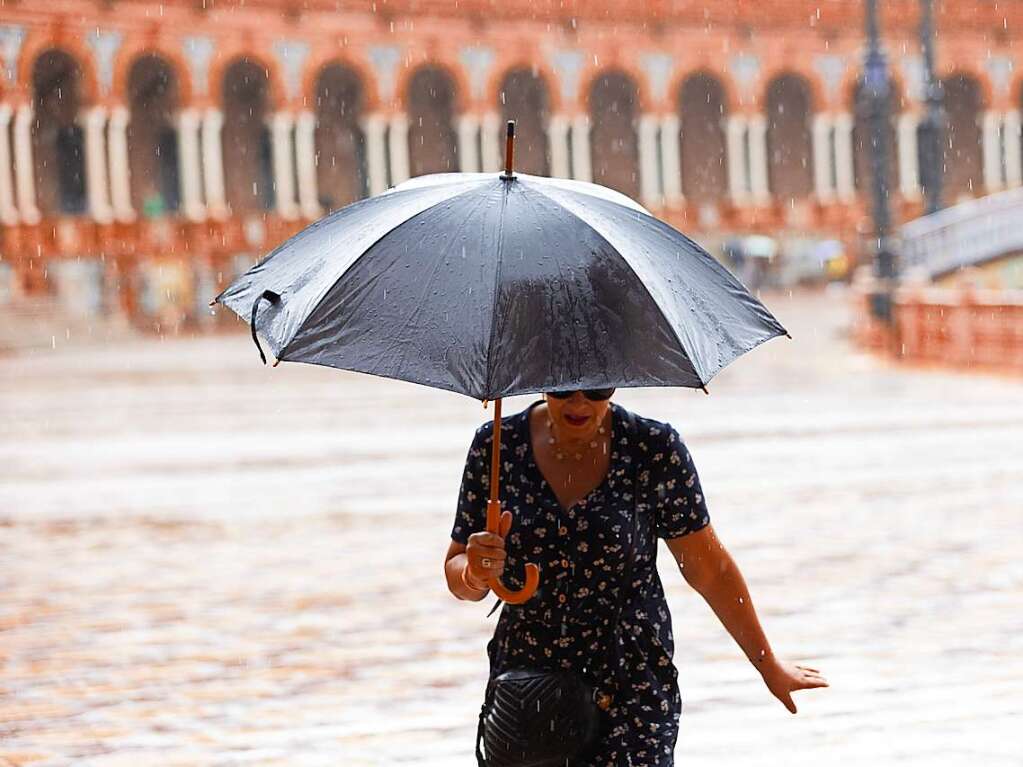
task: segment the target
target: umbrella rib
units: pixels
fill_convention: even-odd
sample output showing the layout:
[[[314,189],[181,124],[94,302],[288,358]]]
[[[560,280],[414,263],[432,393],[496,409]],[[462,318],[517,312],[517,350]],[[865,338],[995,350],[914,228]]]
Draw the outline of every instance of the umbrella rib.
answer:
[[[705,387],[709,380],[703,380],[703,376],[697,369],[692,356],[683,343],[678,333],[668,318],[663,308],[650,291],[628,260],[600,231],[584,218],[564,205],[557,198],[547,194],[541,185],[537,185],[535,189],[565,212],[578,220],[603,241],[619,256],[653,304],[660,313],[693,370],[702,387]],[[618,206],[633,213],[639,212],[623,206]],[[648,214],[648,218],[654,218]]]
[[[512,181],[502,181],[503,187],[502,191],[501,212],[498,218],[499,223],[496,247],[496,261],[492,305],[492,316],[486,358],[486,375],[484,399],[491,398],[492,355],[495,336],[497,317],[498,295],[500,283],[503,248],[504,214],[507,207],[507,200],[511,184],[517,182]]]

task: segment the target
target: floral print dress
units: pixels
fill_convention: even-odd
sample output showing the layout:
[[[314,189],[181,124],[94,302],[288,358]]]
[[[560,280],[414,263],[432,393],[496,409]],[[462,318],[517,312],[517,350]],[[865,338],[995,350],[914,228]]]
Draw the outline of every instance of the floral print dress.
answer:
[[[500,498],[504,509],[512,511],[515,519],[506,541],[507,556],[503,582],[514,591],[523,586],[525,562],[538,564],[542,578],[536,594],[525,605],[504,605],[494,635],[487,647],[491,678],[513,668],[567,669],[579,673],[613,696],[612,705],[602,713],[598,742],[572,767],[672,767],[681,709],[670,614],[656,568],[657,538],[669,539],[696,532],[710,522],[695,466],[682,440],[670,425],[630,414],[612,403],[611,456],[607,475],[600,485],[569,509],[563,508],[533,458],[528,415],[539,402],[502,422]],[[477,430],[464,469],[452,539],[464,545],[472,533],[485,530],[493,424],[488,422]],[[614,628],[619,593],[624,588],[620,631]],[[633,545],[636,549],[629,584],[622,583]]]

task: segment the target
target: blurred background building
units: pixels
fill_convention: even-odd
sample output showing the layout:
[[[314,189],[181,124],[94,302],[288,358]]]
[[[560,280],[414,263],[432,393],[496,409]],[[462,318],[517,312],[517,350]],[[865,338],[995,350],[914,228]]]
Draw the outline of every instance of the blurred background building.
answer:
[[[774,284],[847,277],[871,233],[869,116],[857,107],[865,45],[863,3],[846,0],[763,2],[488,1],[368,0],[49,0],[45,3],[6,3],[0,11],[0,300],[19,301],[29,315],[61,311],[130,318],[137,324],[163,328],[214,323],[205,304],[231,276],[321,215],[424,172],[498,170],[505,119],[518,122],[517,167],[523,172],[590,180],[621,190],[719,254],[745,235],[770,235],[779,245],[771,270],[746,270]],[[938,74],[945,97],[944,198],[949,204],[1021,185],[1023,67],[1016,67],[1023,4],[938,2],[935,6]],[[919,0],[881,2],[881,28],[892,85],[888,130],[890,202],[896,225],[923,213],[918,129],[925,107]],[[986,280],[1023,282],[1018,264],[1000,253]]]

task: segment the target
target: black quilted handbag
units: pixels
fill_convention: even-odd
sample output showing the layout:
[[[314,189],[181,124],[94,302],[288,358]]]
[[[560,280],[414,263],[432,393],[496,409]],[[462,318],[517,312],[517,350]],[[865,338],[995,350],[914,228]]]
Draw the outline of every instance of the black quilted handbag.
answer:
[[[516,669],[506,671],[489,681],[479,719],[476,746],[478,767],[565,767],[594,743],[598,735],[601,710],[610,706],[611,696],[600,693],[577,673],[536,669]],[[637,545],[638,513],[633,510],[632,545],[617,600],[615,627],[612,644],[616,645],[626,593],[631,582],[632,565]],[[628,413],[628,429],[635,434],[634,416]],[[479,749],[482,740],[486,755]]]
[[[562,767],[595,741],[599,727],[599,713],[592,688],[578,674],[535,670],[510,670],[496,677],[488,687],[488,699],[481,714],[480,721],[486,752],[485,760],[480,752],[478,732],[476,756],[480,767]]]

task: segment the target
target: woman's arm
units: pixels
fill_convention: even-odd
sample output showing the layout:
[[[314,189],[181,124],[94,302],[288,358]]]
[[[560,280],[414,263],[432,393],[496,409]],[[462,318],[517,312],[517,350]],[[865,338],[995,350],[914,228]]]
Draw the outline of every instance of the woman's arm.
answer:
[[[499,529],[497,533],[482,531],[470,535],[465,546],[456,540],[451,540],[445,559],[445,575],[449,590],[459,599],[477,601],[484,599],[490,590],[487,582],[500,578],[504,571],[506,556],[505,541],[512,524],[512,514],[508,511],[502,511],[499,522]]]
[[[685,579],[705,600],[763,678],[769,689],[793,714],[797,711],[789,693],[795,690],[829,686],[817,670],[782,661],[775,657],[758,619],[744,579],[738,567],[714,532],[713,527],[709,524],[699,531],[666,541]]]
[[[490,591],[485,582],[477,587],[469,573],[464,573],[468,560],[465,546],[455,541],[451,541],[445,559],[444,567],[447,584],[450,592],[459,599],[471,601],[482,601]]]

